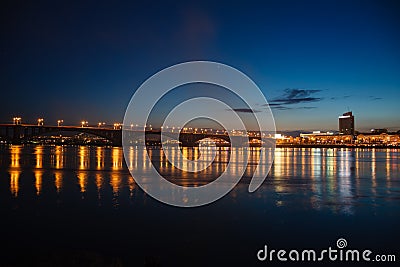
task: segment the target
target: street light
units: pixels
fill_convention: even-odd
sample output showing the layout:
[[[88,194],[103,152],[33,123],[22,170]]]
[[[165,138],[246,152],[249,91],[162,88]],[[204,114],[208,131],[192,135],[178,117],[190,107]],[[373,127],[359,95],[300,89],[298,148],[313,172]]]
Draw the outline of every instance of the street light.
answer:
[[[58,127],[59,125],[60,127],[63,122],[63,120],[58,120],[57,123]]]
[[[81,121],[81,127],[84,127],[88,125],[88,121]]]
[[[44,119],[43,118],[39,118],[37,119],[38,125],[39,126],[43,126],[44,122]]]
[[[14,124],[16,125],[21,124],[21,117],[14,117],[13,120]]]

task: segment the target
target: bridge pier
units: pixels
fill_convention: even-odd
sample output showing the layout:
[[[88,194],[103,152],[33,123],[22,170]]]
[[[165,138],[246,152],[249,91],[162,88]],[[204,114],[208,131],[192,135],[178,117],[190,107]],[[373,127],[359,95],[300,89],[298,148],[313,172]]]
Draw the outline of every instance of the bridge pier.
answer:
[[[13,126],[12,134],[12,138],[11,139],[13,144],[21,144],[22,142],[23,137],[24,139],[23,129],[21,125],[17,125]]]

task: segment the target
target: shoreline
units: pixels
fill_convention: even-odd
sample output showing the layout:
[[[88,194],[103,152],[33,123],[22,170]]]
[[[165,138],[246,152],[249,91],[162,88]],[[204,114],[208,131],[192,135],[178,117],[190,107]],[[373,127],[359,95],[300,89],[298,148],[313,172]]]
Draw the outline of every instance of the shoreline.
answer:
[[[385,145],[377,144],[373,145],[357,144],[326,144],[328,145],[322,144],[278,144],[274,147],[279,148],[354,148],[375,149],[373,148],[380,149],[400,149],[400,145],[395,146],[391,145]],[[21,145],[34,146],[38,145],[45,146],[84,146],[105,147],[122,147],[121,145],[103,144],[74,143],[32,143],[0,143],[0,146]],[[158,144],[157,144],[148,144],[148,148],[162,147]],[[230,145],[218,145],[215,147],[230,147]],[[199,146],[181,146],[183,147],[194,148]],[[250,147],[259,147],[261,146],[255,145],[250,145]]]
[[[289,144],[289,145],[284,144],[286,145],[276,145],[277,148],[392,148],[399,149],[400,147],[400,145],[395,146],[387,145],[355,145],[345,144],[335,145],[331,144],[327,145],[303,145],[305,144],[299,145],[295,144],[293,145]]]

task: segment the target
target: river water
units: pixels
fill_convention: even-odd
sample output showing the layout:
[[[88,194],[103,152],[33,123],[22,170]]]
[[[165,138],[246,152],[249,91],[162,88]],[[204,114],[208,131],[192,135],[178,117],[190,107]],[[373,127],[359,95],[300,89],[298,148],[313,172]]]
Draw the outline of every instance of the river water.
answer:
[[[115,147],[61,146],[4,146],[0,147],[0,237],[5,248],[1,253],[0,265],[17,266],[37,265],[44,266],[162,266],[265,265],[257,260],[257,251],[266,245],[278,249],[323,248],[334,247],[338,238],[346,238],[349,247],[362,249],[369,248],[376,253],[397,254],[400,236],[400,149],[388,149],[276,148],[274,163],[265,182],[257,191],[248,194],[248,182],[245,178],[226,196],[214,203],[198,208],[178,208],[162,204],[146,194],[135,182],[131,176],[124,160],[122,148]],[[240,161],[240,158],[228,156],[234,152],[226,148],[217,149],[216,160],[207,173],[195,179],[175,173],[161,156],[159,148],[151,148],[153,163],[169,176],[169,180],[178,184],[197,186],[208,182],[221,173],[229,160]],[[132,148],[132,159],[143,156],[145,151],[141,148]],[[196,156],[196,149],[184,148],[184,154]]]

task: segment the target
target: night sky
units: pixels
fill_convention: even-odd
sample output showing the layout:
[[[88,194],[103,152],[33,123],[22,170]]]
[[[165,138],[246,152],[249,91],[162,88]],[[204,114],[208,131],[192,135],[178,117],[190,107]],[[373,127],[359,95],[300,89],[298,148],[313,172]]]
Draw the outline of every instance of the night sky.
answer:
[[[114,1],[76,3],[56,1],[9,1],[0,7],[1,33],[0,52],[1,80],[0,123],[12,122],[12,117],[21,116],[24,122],[35,122],[38,117],[44,117],[46,124],[56,124],[57,119],[63,119],[66,125],[79,125],[81,120],[88,120],[90,125],[102,121],[109,123],[122,121],[125,109],[136,88],[152,75],[166,67],[183,62],[195,60],[207,60],[220,62],[237,68],[251,77],[264,93],[273,111],[278,130],[337,130],[337,117],[350,109],[356,115],[356,129],[364,131],[374,128],[400,129],[399,103],[400,93],[400,5],[398,1],[237,1],[199,1],[195,3],[168,1],[118,3]]]

